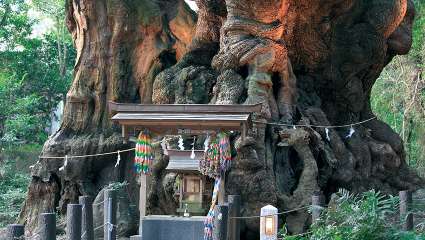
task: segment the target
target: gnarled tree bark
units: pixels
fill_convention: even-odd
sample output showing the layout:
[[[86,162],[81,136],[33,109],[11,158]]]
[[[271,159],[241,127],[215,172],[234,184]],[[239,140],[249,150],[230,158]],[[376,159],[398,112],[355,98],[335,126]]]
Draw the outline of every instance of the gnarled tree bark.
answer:
[[[67,0],[67,24],[73,36],[77,52],[74,81],[69,91],[61,129],[45,143],[43,156],[79,155],[112,151],[127,147],[122,144],[117,127],[110,124],[106,101],[153,103],[157,104],[172,103],[232,104],[263,103],[262,112],[256,116],[257,122],[245,142],[233,135],[238,153],[226,184],[227,193],[242,195],[242,211],[244,215],[256,215],[263,205],[272,204],[286,210],[309,204],[312,193],[321,190],[328,197],[339,188],[345,188],[358,192],[374,188],[390,194],[402,189],[413,189],[425,183],[406,166],[402,139],[388,126],[377,119],[355,127],[356,133],[350,138],[346,138],[349,128],[329,129],[329,141],[324,128],[291,128],[261,124],[269,122],[322,125],[344,125],[374,117],[370,104],[371,87],[386,64],[397,54],[406,54],[411,46],[411,29],[414,16],[414,6],[410,0],[267,0],[196,0],[199,10],[197,15],[181,0],[129,1],[103,0]],[[115,157],[72,159],[64,171],[58,171],[64,160],[44,159],[33,169],[33,178],[20,220],[34,227],[37,213],[58,207],[63,214],[65,203],[76,201],[80,194],[95,194],[109,181],[126,180],[130,182],[133,201],[137,200],[137,188],[131,168],[132,155],[128,154],[118,169],[114,168]],[[149,212],[156,214],[174,214],[173,182],[176,176],[164,172],[167,162],[158,150],[150,198]],[[285,216],[290,232],[302,232],[308,227],[309,217],[305,210]],[[258,221],[248,220],[243,229],[244,239],[257,239]]]

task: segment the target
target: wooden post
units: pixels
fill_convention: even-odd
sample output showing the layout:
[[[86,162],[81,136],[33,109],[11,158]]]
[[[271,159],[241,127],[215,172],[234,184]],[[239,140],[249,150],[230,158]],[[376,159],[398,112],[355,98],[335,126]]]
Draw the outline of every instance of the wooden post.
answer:
[[[139,206],[140,216],[141,218],[147,215],[147,195],[149,191],[150,176],[146,176],[148,175],[142,173],[140,177],[140,193]]]
[[[123,125],[122,126],[122,131],[123,143],[126,144],[128,143],[129,137],[128,130],[127,126]]]
[[[55,213],[41,213],[39,217],[39,230],[40,240],[55,240],[56,238],[56,217]]]
[[[80,196],[79,198],[79,202],[82,206],[82,240],[94,240],[93,216],[93,202],[91,197],[87,196]]]
[[[240,195],[230,195],[228,196],[229,210],[229,219],[228,236],[227,240],[240,240],[240,223],[239,219],[232,219],[232,217],[239,217],[240,215],[240,209],[241,199]]]
[[[67,226],[66,230],[67,240],[81,240],[81,235],[82,235],[81,231],[82,221],[82,205],[80,204],[68,204],[67,207],[67,217],[66,215],[67,222]]]
[[[268,205],[262,208],[261,207],[260,224],[260,240],[277,240],[278,224],[278,209],[272,205]]]
[[[224,205],[219,205],[215,206],[215,215],[214,221],[213,240],[227,240],[227,236],[228,216],[228,212],[229,208],[228,205],[222,204]]]
[[[7,232],[6,239],[9,240],[23,240],[25,239],[24,232],[25,234],[25,229],[24,225],[18,224],[9,224],[7,228]]]
[[[140,184],[139,203],[140,222],[139,225],[139,234],[142,235],[142,230],[143,232],[142,226],[143,226],[142,222],[143,218],[147,215],[147,197],[150,190],[150,185],[151,177],[148,175],[142,173],[140,176]],[[180,197],[182,196],[181,194]]]
[[[133,235],[135,236],[131,236],[130,239],[131,240],[142,240],[142,236],[140,235]]]
[[[411,210],[412,198],[412,193],[409,191],[401,191],[399,192],[400,204],[400,217],[401,221],[403,224],[403,230],[405,231],[409,231],[413,230],[413,214],[409,211]]]
[[[226,199],[225,194],[225,186],[226,178],[224,175],[221,179],[219,187],[218,198],[218,204],[225,204]]]
[[[116,231],[117,233],[116,225],[116,221],[117,203],[116,198],[117,200],[117,192],[114,190],[105,190],[104,195],[104,239],[107,240],[116,240]]]
[[[247,125],[244,121],[244,123],[242,123],[242,126],[241,139],[243,143],[246,139],[248,133],[247,129]]]
[[[201,203],[201,208],[202,208],[204,201],[203,202],[204,188],[204,177],[201,177],[200,180],[200,193],[199,195]]]
[[[322,209],[322,205],[321,196],[319,193],[315,193],[312,197],[312,223],[316,223],[320,216]]]

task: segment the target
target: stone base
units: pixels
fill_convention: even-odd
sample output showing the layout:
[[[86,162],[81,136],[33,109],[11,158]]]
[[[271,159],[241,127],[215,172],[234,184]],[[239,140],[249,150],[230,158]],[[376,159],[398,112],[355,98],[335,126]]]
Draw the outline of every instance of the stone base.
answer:
[[[189,217],[189,218],[170,216],[163,216],[154,215],[150,216],[142,217],[140,227],[140,234],[142,237],[142,239],[151,240],[196,240],[203,239],[204,231],[204,223],[205,217]]]

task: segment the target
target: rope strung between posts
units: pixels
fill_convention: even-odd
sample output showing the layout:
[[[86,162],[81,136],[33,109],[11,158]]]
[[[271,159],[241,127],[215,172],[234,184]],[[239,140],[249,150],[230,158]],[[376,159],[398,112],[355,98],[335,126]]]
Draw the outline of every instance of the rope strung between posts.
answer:
[[[332,129],[336,128],[340,128],[351,127],[363,124],[372,120],[376,119],[376,117],[374,117],[358,122],[349,124],[341,125],[323,125],[301,124],[288,124],[273,122],[268,122],[266,123],[259,121],[254,120],[253,122],[256,123],[260,123],[270,125],[280,126],[295,127],[300,127],[321,128]],[[121,153],[133,151],[136,149],[134,148],[131,148],[127,149],[110,152],[102,153],[95,154],[81,155],[70,156],[72,155],[62,156],[39,156],[40,159],[59,159],[80,158],[92,157],[101,156],[119,154]],[[163,140],[152,143],[153,145],[162,143],[165,140]]]
[[[266,215],[260,216],[261,215],[252,216],[234,217],[228,217],[231,219],[247,219],[258,218],[272,216],[281,215],[290,213],[295,212],[302,210],[307,209],[313,206],[304,206],[305,207],[302,207],[286,211],[277,213],[275,214]],[[320,207],[318,206],[314,206],[315,207]]]
[[[59,156],[39,156],[40,159],[64,159],[79,158],[94,157],[99,156],[112,155],[116,154],[120,155],[120,153],[128,152],[133,151],[136,149],[134,148],[130,148],[128,149],[120,150],[109,152],[93,154],[83,155],[79,155],[71,156],[73,155]],[[152,143],[152,145],[160,144],[160,143],[165,140],[160,140],[162,141],[157,141]],[[166,140],[171,140],[169,139],[168,139]]]
[[[69,155],[63,157],[57,156],[39,156],[40,159],[57,159],[74,158],[80,158],[93,157],[100,156],[111,155],[125,152],[129,152],[135,150],[135,148],[131,148],[129,149],[121,150],[110,152],[94,154],[82,155],[71,156]]]
[[[118,228],[118,225],[115,225],[109,222],[107,222],[93,229],[95,231],[100,229],[107,225],[108,226],[108,230],[111,231],[114,229],[112,228]]]
[[[360,125],[373,120],[377,118],[375,117],[374,117],[358,122],[349,124],[339,125],[324,125],[304,124],[289,124],[273,122],[263,122],[255,120],[251,121],[255,123],[260,123],[270,125],[280,126],[295,127],[301,127],[320,128],[325,128],[329,129],[340,128],[352,127],[355,126]]]
[[[92,203],[92,206],[97,206],[102,204],[105,203],[105,200],[102,201],[97,203]],[[117,197],[120,199],[128,199],[130,198],[122,197]]]

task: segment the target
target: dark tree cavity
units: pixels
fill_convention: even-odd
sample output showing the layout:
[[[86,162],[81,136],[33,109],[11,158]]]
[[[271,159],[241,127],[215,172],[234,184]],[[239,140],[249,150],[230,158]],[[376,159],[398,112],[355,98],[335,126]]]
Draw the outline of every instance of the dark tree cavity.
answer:
[[[67,0],[67,25],[72,34],[77,52],[73,83],[68,93],[63,122],[60,130],[44,144],[43,156],[80,155],[107,152],[130,147],[122,144],[119,129],[111,124],[107,107],[107,101],[163,104],[168,103],[235,104],[262,103],[262,111],[256,117],[257,122],[245,142],[233,135],[238,153],[226,182],[227,194],[241,194],[243,215],[256,215],[263,205],[272,204],[284,210],[308,205],[313,192],[322,191],[328,197],[340,187],[359,192],[374,188],[390,194],[403,189],[414,189],[425,182],[407,168],[402,140],[388,125],[376,119],[355,127],[356,133],[347,140],[349,128],[329,129],[330,140],[326,140],[325,128],[293,128],[265,125],[266,122],[324,125],[343,125],[374,117],[370,104],[371,89],[383,68],[395,55],[408,53],[411,45],[411,30],[415,11],[412,1],[406,0],[196,0],[199,10],[196,14],[181,0]],[[43,159],[35,166],[28,196],[19,220],[34,228],[39,213],[57,208],[64,214],[66,204],[77,201],[79,195],[87,194],[96,195],[105,184],[112,181],[128,180],[131,201],[137,202],[138,192],[136,177],[132,170],[132,154],[123,154],[123,164],[114,169],[116,156],[70,159],[65,171],[57,170],[64,164],[62,159]],[[173,214],[176,201],[172,194],[175,175],[164,173],[167,161],[158,147],[148,211],[153,214]],[[284,216],[290,232],[301,232],[307,229],[310,219],[306,210]],[[247,221],[243,228],[243,239],[256,239],[259,223],[256,219]]]

